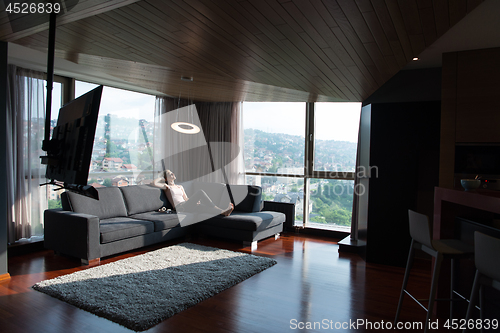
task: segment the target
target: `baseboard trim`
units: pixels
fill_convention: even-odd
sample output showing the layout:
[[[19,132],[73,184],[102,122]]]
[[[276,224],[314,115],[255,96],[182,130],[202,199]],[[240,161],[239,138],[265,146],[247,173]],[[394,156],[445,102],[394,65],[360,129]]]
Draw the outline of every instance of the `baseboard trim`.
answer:
[[[2,282],[11,278],[10,274],[9,273],[5,273],[5,274],[0,275],[0,282]]]

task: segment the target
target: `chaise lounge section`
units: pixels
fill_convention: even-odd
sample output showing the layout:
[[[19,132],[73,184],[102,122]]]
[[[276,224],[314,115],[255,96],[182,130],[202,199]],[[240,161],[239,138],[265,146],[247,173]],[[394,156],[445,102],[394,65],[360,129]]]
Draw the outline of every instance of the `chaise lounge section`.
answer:
[[[201,232],[207,235],[245,242],[255,248],[257,241],[281,233],[286,218],[294,218],[288,213],[290,209],[289,204],[276,205],[272,203],[274,211],[262,209],[268,205],[261,202],[261,191],[259,187],[243,185],[231,185],[230,189],[236,203],[234,212],[229,216],[211,216],[207,214],[177,213],[169,213],[158,211],[163,209],[168,211],[172,208],[163,190],[150,185],[132,185],[134,186],[101,188],[97,189],[99,196],[98,200],[71,192],[64,192],[62,196],[62,209],[54,209],[46,210],[44,215],[45,231],[45,247],[58,253],[79,258],[84,265],[97,261],[104,257],[181,237],[196,232]],[[213,183],[189,182],[183,184],[188,196],[200,189],[205,191],[219,207],[226,207],[230,203],[226,184]]]

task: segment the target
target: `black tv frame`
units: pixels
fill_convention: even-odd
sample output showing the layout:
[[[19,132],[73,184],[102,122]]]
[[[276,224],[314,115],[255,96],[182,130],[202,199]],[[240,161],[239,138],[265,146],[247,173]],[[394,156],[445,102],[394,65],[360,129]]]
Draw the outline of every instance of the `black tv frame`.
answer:
[[[47,164],[46,178],[51,180],[52,183],[57,180],[65,184],[65,187],[72,187],[69,185],[76,185],[86,186],[87,182],[90,166],[94,140],[103,87],[102,85],[77,98],[60,108],[56,127],[54,129],[47,151],[47,156],[42,156],[42,163]]]
[[[46,177],[52,180],[48,183],[41,184],[41,186],[50,184],[88,196],[98,200],[98,193],[96,189],[86,184],[90,167],[95,131],[103,87],[101,86],[71,102],[61,108],[57,125],[54,131],[52,139],[50,138],[52,94],[54,75],[55,41],[57,13],[50,13],[47,67],[47,87],[45,130],[45,137],[42,143],[42,150],[47,152],[47,156],[41,156],[41,163],[47,165]],[[80,113],[76,110],[83,105]],[[62,183],[57,183],[56,179]]]

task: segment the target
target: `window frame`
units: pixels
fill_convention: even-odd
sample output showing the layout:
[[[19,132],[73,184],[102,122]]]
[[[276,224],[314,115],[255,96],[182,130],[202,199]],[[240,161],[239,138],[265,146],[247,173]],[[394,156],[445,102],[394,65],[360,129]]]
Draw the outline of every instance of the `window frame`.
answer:
[[[303,208],[303,212],[308,212],[308,209],[310,201],[310,179],[341,180],[346,180],[355,181],[355,172],[331,171],[314,171],[314,164],[315,140],[315,102],[306,102],[305,123],[305,131],[304,174],[290,174],[268,173],[249,172],[245,171],[245,176],[277,177],[300,178],[304,181],[303,189],[304,193]],[[295,225],[296,228],[308,228],[312,227],[309,218],[309,213],[304,213],[303,216],[302,225]],[[314,224],[315,229],[322,229],[315,226]]]

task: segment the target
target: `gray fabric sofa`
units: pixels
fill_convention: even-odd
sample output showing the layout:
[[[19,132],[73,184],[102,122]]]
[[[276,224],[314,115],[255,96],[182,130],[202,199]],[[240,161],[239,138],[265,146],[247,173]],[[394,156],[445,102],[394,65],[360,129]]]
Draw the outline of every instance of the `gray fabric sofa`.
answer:
[[[177,212],[169,214],[158,210],[172,208],[163,190],[150,185],[134,185],[125,187],[98,188],[99,200],[94,199],[71,192],[64,192],[62,196],[62,209],[49,209],[44,212],[45,235],[44,239],[45,247],[58,253],[80,258],[84,264],[115,254],[161,242],[184,236],[193,232],[201,232],[208,235],[242,241],[255,247],[257,241],[281,233],[287,215],[290,219],[290,214],[284,214],[291,209],[286,204],[278,205],[272,203],[273,210],[265,210],[267,204],[261,202],[261,192],[259,187],[243,185],[230,185],[235,204],[235,211],[229,216],[212,216],[202,213],[198,214]],[[200,189],[204,190],[219,207],[226,207],[229,203],[229,195],[225,184],[213,183],[190,182],[182,184],[188,196]]]

